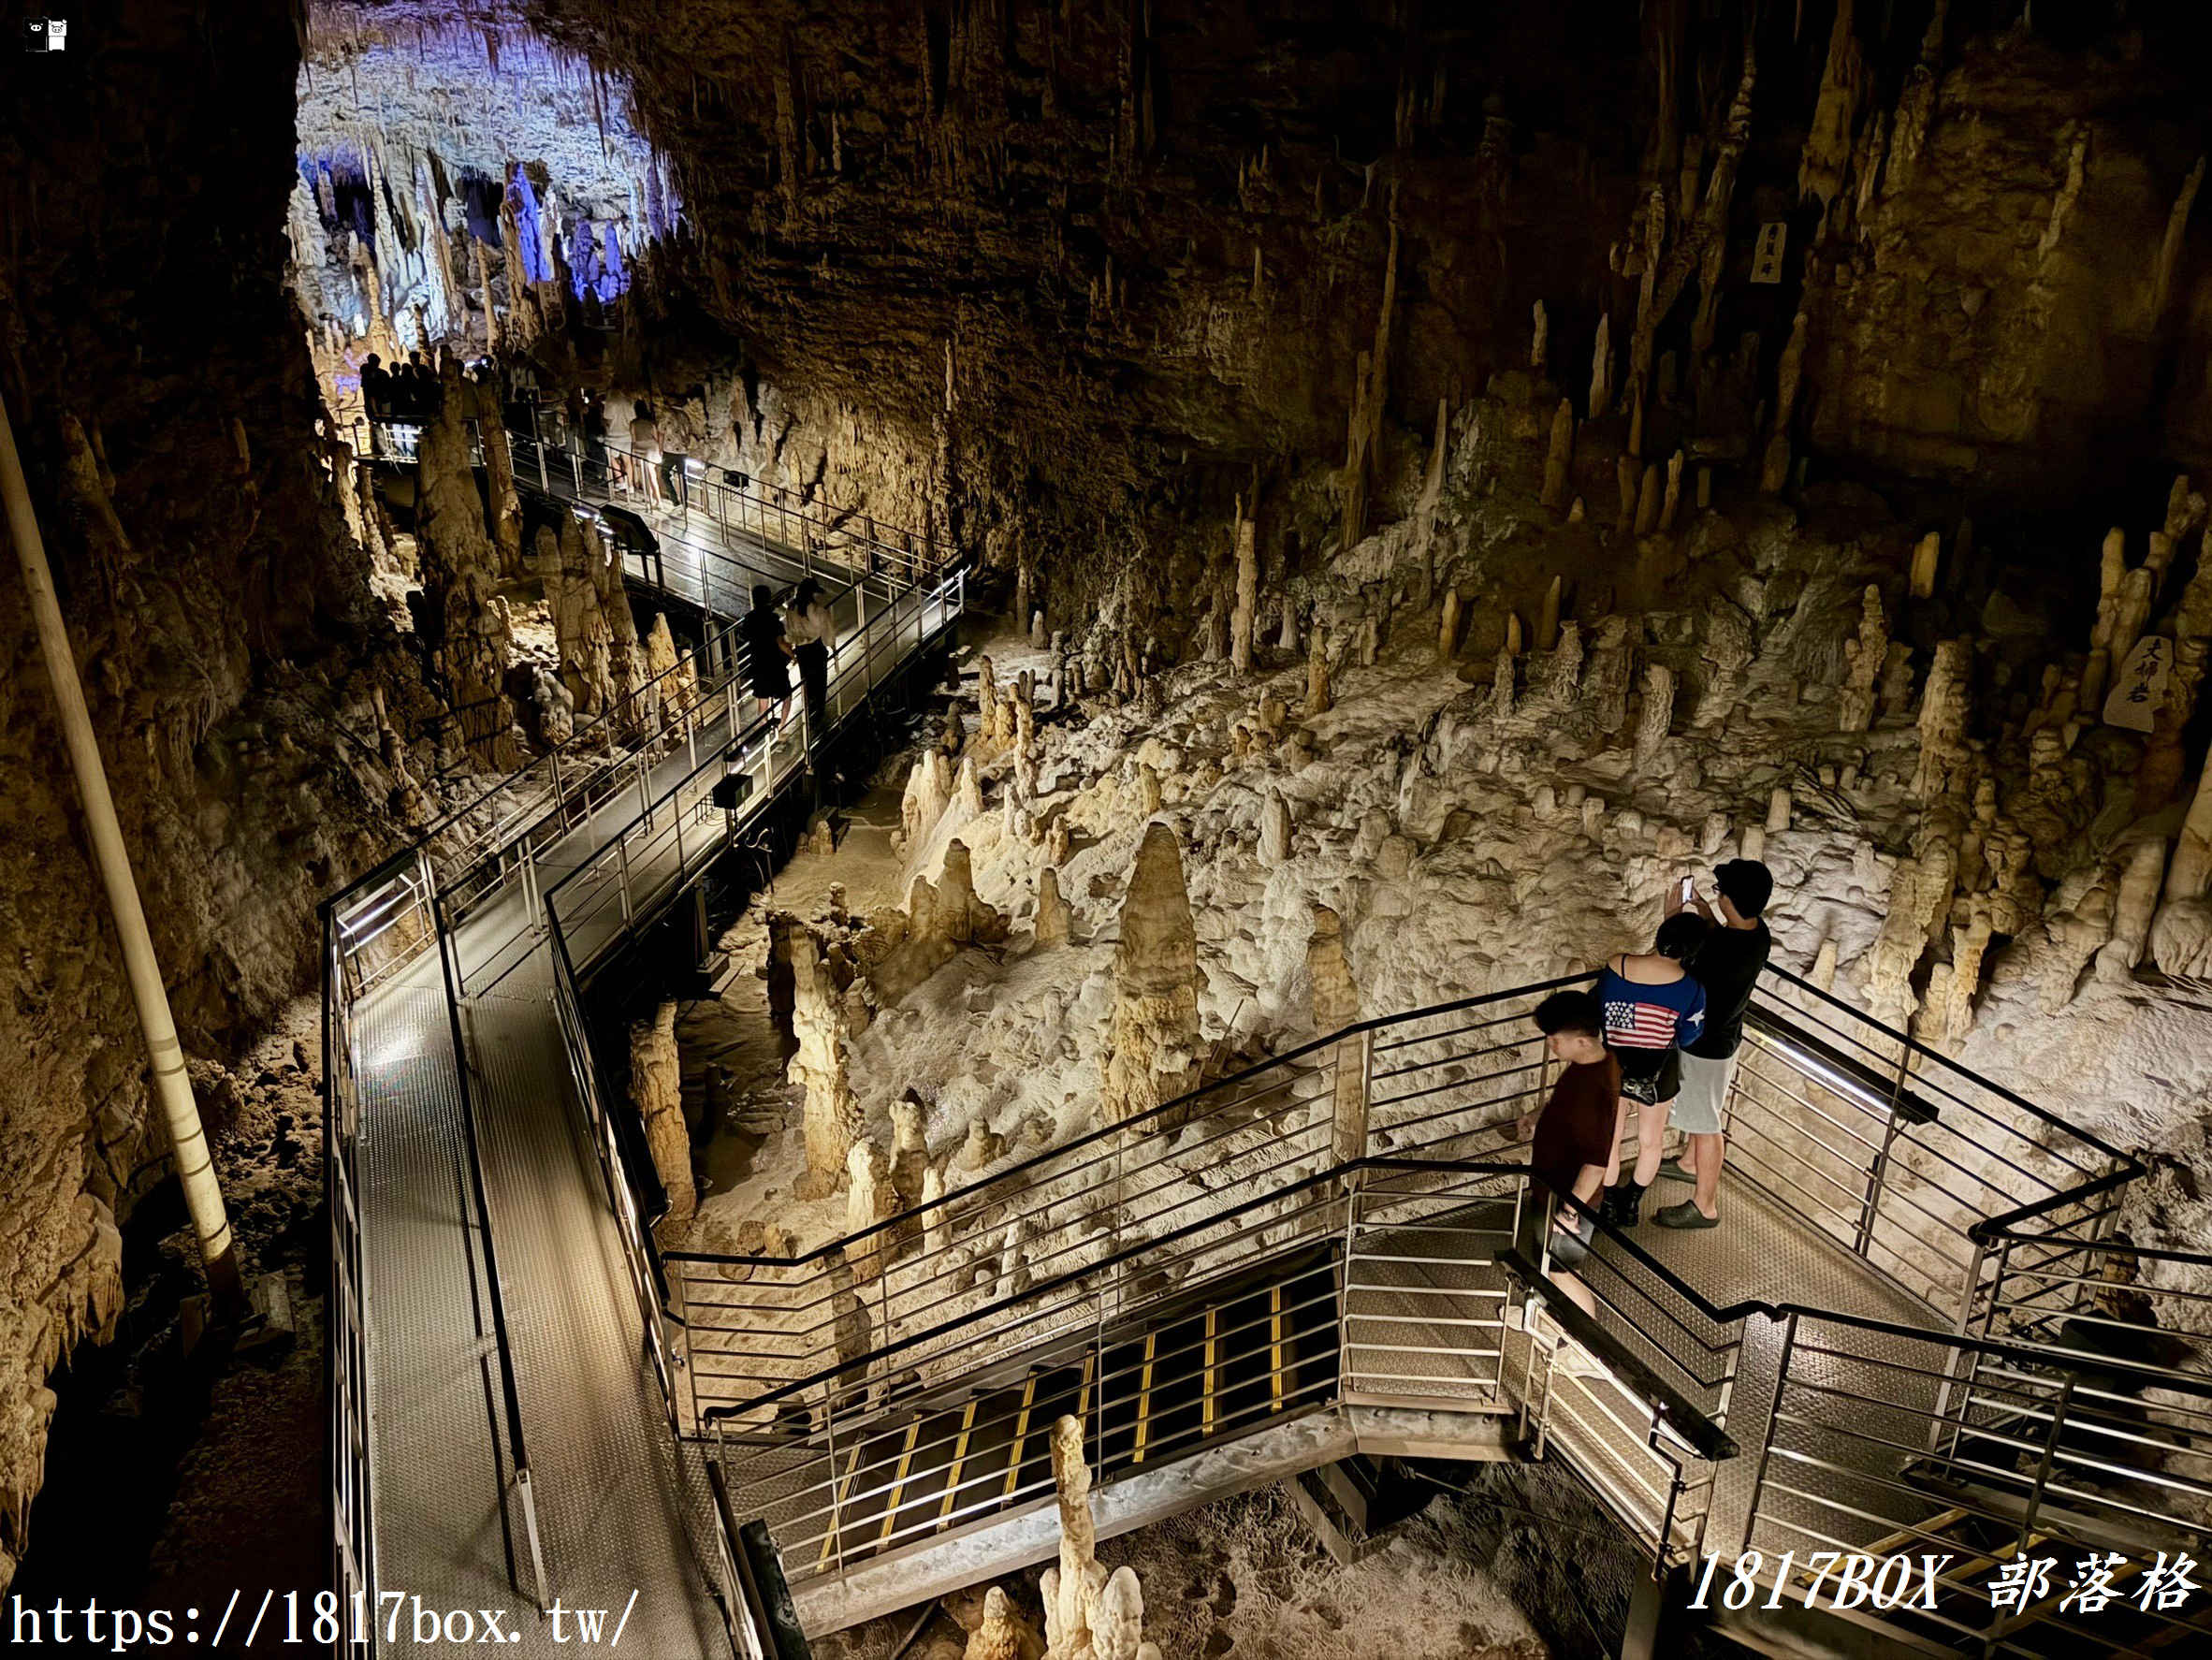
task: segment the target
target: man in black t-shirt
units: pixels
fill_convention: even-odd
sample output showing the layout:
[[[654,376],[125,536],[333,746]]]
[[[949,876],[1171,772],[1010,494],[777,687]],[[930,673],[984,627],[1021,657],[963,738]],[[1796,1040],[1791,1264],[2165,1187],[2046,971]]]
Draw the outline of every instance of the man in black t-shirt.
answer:
[[[1718,925],[1702,940],[1688,967],[1707,989],[1706,1019],[1702,1032],[1680,1052],[1681,1087],[1670,1113],[1671,1122],[1689,1138],[1682,1164],[1662,1172],[1694,1183],[1692,1198],[1659,1210],[1653,1219],[1663,1227],[1703,1230],[1718,1224],[1718,1196],[1724,1146],[1723,1119],[1752,993],[1768,959],[1772,939],[1762,918],[1774,884],[1768,867],[1758,861],[1736,858],[1716,867],[1717,910],[1690,890],[1670,898],[1669,910],[1689,905]]]

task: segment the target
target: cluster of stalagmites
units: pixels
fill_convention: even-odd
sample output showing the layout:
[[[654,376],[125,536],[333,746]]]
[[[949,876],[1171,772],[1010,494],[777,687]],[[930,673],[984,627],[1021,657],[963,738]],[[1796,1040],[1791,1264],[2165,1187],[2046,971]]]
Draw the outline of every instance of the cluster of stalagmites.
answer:
[[[1266,759],[1298,770],[1324,750],[1311,723],[1332,707],[1336,671],[1373,659],[1378,638],[1403,639],[1410,611],[1433,618],[1439,655],[1479,690],[1443,716],[1423,760],[1500,774],[1616,773],[1625,793],[1688,803],[1704,784],[1700,761],[1681,737],[1723,738],[1749,714],[1769,719],[1833,699],[1832,738],[1766,798],[1681,830],[1601,798],[1596,782],[1535,786],[1539,816],[1579,810],[1592,835],[1639,834],[1657,858],[1759,851],[1801,810],[1843,825],[1901,810],[1911,825],[1900,845],[1862,840],[1853,885],[1889,903],[1859,977],[1871,1012],[1941,1041],[1966,1035],[1999,950],[2023,954],[2050,1009],[2070,1001],[2093,959],[2103,981],[2124,979],[2147,961],[2171,975],[2212,975],[2212,788],[2203,780],[2182,808],[2186,740],[2212,638],[2212,570],[2202,554],[2205,500],[2179,478],[2138,560],[2116,529],[2098,551],[2099,601],[2084,650],[2045,668],[2040,691],[2022,711],[2016,677],[2001,709],[1976,711],[1976,695],[1993,677],[1987,640],[1962,633],[1916,650],[1891,633],[1897,606],[1939,605],[1971,554],[1972,524],[1915,536],[1892,588],[1870,581],[1833,655],[1801,635],[1803,618],[1769,609],[1774,585],[1747,579],[1692,616],[1605,615],[1584,629],[1564,612],[1564,575],[1551,576],[1532,632],[1511,609],[1487,620],[1485,655],[1466,659],[1474,618],[1448,549],[1466,530],[1437,519],[1434,483],[1449,468],[1463,489],[1489,472],[1488,495],[1515,469],[1514,444],[1541,447],[1530,492],[1564,525],[1586,517],[1572,485],[1585,468],[1613,474],[1620,497],[1613,532],[1633,547],[1639,587],[1663,590],[1742,532],[1708,506],[1711,481],[1701,467],[1691,506],[1686,455],[1641,460],[1644,394],[1663,397],[1676,376],[1636,357],[1623,395],[1606,327],[1598,331],[1586,418],[1541,380],[1547,331],[1540,307],[1532,374],[1502,376],[1458,424],[1442,417],[1413,517],[1335,554],[1330,584],[1268,592],[1244,503],[1230,526],[1234,563],[1220,603],[1231,672],[1276,672],[1228,735],[1230,764]],[[1778,493],[1795,479],[1786,430],[1806,340],[1800,315],[1785,356],[1759,485]],[[1288,808],[1271,791],[1258,821],[1261,864],[1279,864],[1293,841]],[[1278,689],[1303,639],[1302,698]],[[2186,584],[2168,579],[2193,544],[2201,550]],[[1608,469],[1583,449],[1624,444]],[[1815,972],[1832,979],[1836,952],[1826,941]],[[1608,412],[1630,398],[1627,424]]]
[[[546,747],[568,744],[582,731],[604,744],[682,732],[696,711],[701,689],[691,655],[678,647],[663,614],[642,637],[632,611],[618,551],[595,525],[571,515],[538,530],[525,551],[520,509],[495,392],[461,377],[455,358],[445,358],[444,404],[419,438],[415,542],[433,677],[456,720],[459,739],[479,764],[504,772],[521,764],[526,741],[509,689],[516,657],[514,619],[507,591],[533,577],[542,589],[555,634],[557,662],[536,664],[531,677],[537,736]],[[357,515],[372,546],[385,535],[381,507],[371,498]],[[476,479],[472,434],[482,447],[489,486],[489,515]],[[406,817],[417,808],[401,777],[399,808]]]
[[[1038,1588],[1043,1617],[1042,1638],[1012,1597],[1000,1586],[989,1586],[972,1613],[960,1616],[968,1633],[965,1647],[943,1651],[963,1660],[1164,1660],[1161,1647],[1143,1637],[1144,1597],[1135,1571],[1126,1565],[1110,1571],[1097,1557],[1097,1533],[1089,1504],[1092,1476],[1084,1455],[1084,1426],[1077,1418],[1062,1416],[1051,1426],[1051,1449],[1060,1540],[1055,1564],[1043,1569]]]

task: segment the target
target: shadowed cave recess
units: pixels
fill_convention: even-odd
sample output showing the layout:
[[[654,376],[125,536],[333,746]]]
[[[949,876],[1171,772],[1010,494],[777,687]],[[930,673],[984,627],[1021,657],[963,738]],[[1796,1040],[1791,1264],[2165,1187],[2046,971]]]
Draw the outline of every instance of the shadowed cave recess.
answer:
[[[832,1365],[914,1325],[891,1294],[893,1252],[953,1264],[931,1302],[971,1318],[1128,1245],[1127,1194],[1062,1238],[1019,1219],[1026,1165],[1361,1021],[1583,974],[1649,942],[1676,883],[1757,858],[1790,1006],[1911,1035],[1918,1063],[2042,1109],[1929,1152],[1914,1176],[1995,1216],[2085,1137],[2117,1171],[2080,1305],[2183,1382],[2157,1423],[2161,1541],[2212,1526],[2212,1401],[2187,1392],[2212,1366],[2212,706],[2199,700],[2212,633],[2212,228],[2199,201],[2212,120],[2184,0],[290,0],[11,4],[0,93],[0,386],[253,1301],[243,1323],[210,1304],[23,582],[0,594],[0,1584],[33,1605],[182,1606],[333,1582],[324,901],[426,837],[501,835],[556,753],[677,755],[718,700],[752,576],[667,575],[744,501],[834,570],[839,629],[961,570],[965,609],[853,722],[676,913],[583,980],[580,1015],[658,1254],[797,1259],[898,1217],[839,1257]],[[1326,1551],[1298,1473],[1233,1482],[1095,1541],[1058,1447],[1058,1546],[806,1617],[833,1658],[1633,1653],[1652,1554],[1572,1454],[1528,1458],[1535,1406],[1516,1397],[1498,1448],[1459,1458],[1413,1434],[1380,1463],[1424,1502],[1365,1550]],[[1974,1256],[1965,1296],[1855,1196],[1836,1239],[1942,1330],[2033,1340]],[[1221,1160],[1216,1208],[1329,1170],[1332,1073]],[[1787,1382],[1695,1401],[1758,1455]],[[1830,1181],[1820,1127],[1800,1116],[1765,1157]],[[498,1133],[483,1148],[493,1214],[531,1202]],[[500,986],[465,985],[487,1094]],[[507,1282],[520,1347],[547,1315],[519,1265]],[[1350,1158],[1437,1149],[1365,1120]],[[26,19],[67,16],[65,51],[15,52]],[[428,374],[387,406],[368,357]],[[1816,1299],[1779,1255],[1754,1295]],[[1757,1181],[1760,1143],[1731,1128],[1729,1179]],[[1694,1621],[1666,1638],[1682,1652],[1744,1653]],[[796,1582],[833,1554],[778,1535]]]

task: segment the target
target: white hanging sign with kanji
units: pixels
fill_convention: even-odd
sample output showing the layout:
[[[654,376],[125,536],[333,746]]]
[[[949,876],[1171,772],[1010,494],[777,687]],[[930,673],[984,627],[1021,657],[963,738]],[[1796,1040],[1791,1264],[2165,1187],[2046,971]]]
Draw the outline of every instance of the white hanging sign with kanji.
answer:
[[[2157,714],[2163,704],[2172,673],[2174,659],[2173,641],[2155,634],[2139,640],[2128,655],[2114,680],[2103,710],[2103,723],[2148,735],[2153,731]]]
[[[1754,284],[1778,284],[1783,281],[1784,254],[1786,243],[1786,223],[1783,221],[1763,222],[1755,242],[1750,280]]]

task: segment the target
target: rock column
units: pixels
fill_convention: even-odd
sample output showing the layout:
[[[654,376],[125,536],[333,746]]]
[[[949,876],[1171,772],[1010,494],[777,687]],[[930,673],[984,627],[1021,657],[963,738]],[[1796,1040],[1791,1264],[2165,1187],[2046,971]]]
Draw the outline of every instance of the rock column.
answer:
[[[1155,823],[1146,830],[1125,896],[1113,965],[1115,1000],[1101,1092],[1101,1119],[1113,1124],[1144,1114],[1178,1094],[1196,1069],[1198,1042],[1196,934],[1176,837],[1167,824]]]

